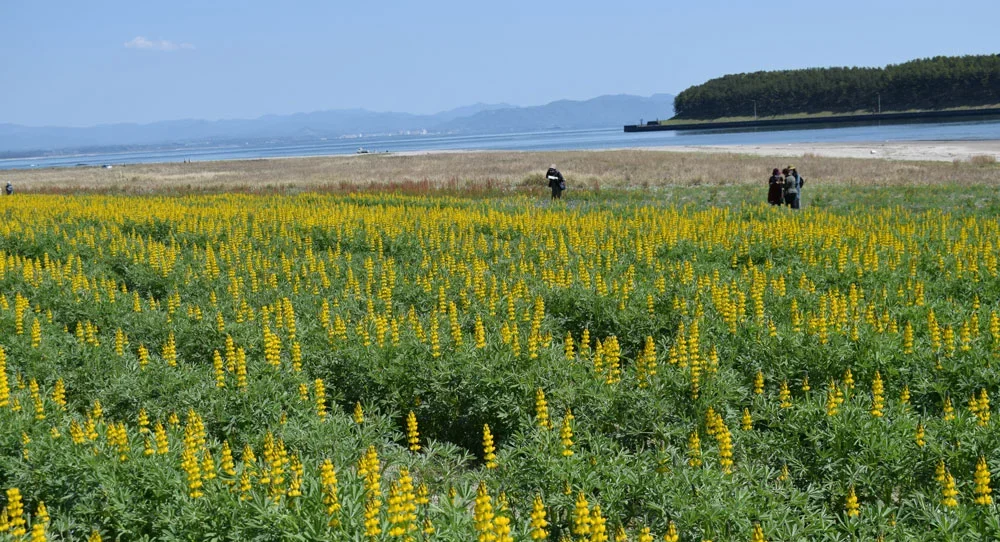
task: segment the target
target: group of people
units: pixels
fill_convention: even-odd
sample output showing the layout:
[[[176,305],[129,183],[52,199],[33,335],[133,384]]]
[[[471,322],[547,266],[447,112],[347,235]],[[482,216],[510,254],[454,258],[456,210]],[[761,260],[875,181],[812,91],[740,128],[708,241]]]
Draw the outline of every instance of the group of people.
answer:
[[[794,209],[799,209],[800,207],[802,188],[804,184],[804,178],[800,176],[794,165],[780,170],[774,167],[771,177],[769,178],[768,203],[772,205],[786,205]]]
[[[769,180],[769,187],[767,200],[770,205],[786,205],[794,209],[800,209],[802,188],[804,184],[804,179],[797,171],[796,166],[789,166],[781,170],[775,167]],[[561,199],[562,192],[566,189],[566,183],[564,178],[553,163],[546,172],[547,185],[551,190],[551,199]]]

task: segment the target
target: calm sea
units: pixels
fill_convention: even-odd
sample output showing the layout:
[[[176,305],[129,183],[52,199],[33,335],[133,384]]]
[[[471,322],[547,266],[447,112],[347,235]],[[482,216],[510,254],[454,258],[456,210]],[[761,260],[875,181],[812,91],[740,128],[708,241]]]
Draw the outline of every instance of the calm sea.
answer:
[[[733,131],[712,130],[680,132],[623,133],[622,128],[483,135],[380,136],[323,140],[285,144],[254,144],[83,154],[71,154],[30,158],[0,159],[0,169],[16,169],[89,165],[220,160],[353,154],[361,147],[371,152],[401,152],[447,150],[516,150],[520,151],[598,149],[684,145],[717,145],[834,142],[866,142],[944,140],[1000,140],[1000,119],[942,123],[874,125],[795,130],[773,129],[769,130]]]

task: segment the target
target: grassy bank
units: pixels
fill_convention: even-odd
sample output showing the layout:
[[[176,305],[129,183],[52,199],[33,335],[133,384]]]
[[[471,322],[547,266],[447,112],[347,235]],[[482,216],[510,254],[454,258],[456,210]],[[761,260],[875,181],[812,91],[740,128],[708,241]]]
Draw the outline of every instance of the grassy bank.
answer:
[[[808,155],[794,159],[735,154],[684,153],[649,150],[615,150],[609,151],[510,152],[443,153],[422,155],[354,156],[128,165],[109,170],[98,168],[62,168],[1,172],[0,179],[12,179],[18,192],[56,193],[93,192],[136,194],[159,193],[189,193],[229,191],[261,193],[310,191],[343,192],[361,190],[399,191],[406,193],[436,192],[465,193],[504,193],[545,186],[541,175],[549,164],[555,163],[568,178],[570,191],[697,186],[763,185],[773,168],[794,163],[813,186],[925,186],[957,183],[994,186],[1000,183],[1000,168],[995,164],[910,162],[863,159],[833,158]]]

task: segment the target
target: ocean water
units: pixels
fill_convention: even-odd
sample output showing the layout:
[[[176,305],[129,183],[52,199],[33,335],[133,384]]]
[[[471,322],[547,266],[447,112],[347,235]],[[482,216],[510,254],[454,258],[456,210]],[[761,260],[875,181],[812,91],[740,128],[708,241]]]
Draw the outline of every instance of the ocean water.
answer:
[[[863,142],[961,140],[1000,140],[1000,119],[954,122],[850,126],[834,125],[809,129],[761,129],[737,131],[705,130],[679,132],[669,131],[641,133],[624,133],[621,128],[476,135],[376,136],[289,143],[255,143],[85,154],[54,155],[30,158],[0,159],[0,170],[109,164],[116,165],[140,163],[198,161],[354,154],[360,147],[374,153],[462,150],[501,150],[524,151],[593,149],[697,145],[739,145],[830,142]]]

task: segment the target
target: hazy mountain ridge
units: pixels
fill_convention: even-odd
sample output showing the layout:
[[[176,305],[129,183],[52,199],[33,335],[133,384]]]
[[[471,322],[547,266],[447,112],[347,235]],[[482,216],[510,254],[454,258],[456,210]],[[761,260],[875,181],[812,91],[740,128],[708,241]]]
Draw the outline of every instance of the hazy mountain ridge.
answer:
[[[411,133],[467,133],[471,134],[614,127],[644,119],[669,118],[672,114],[673,95],[658,94],[651,97],[624,95],[607,95],[584,101],[559,100],[545,105],[522,107],[505,104],[475,104],[429,115],[389,112],[374,112],[362,109],[335,110],[285,115],[266,115],[255,119],[162,121],[148,124],[114,124],[89,127],[31,127],[0,123],[0,155],[8,156],[33,151],[48,153],[58,151],[117,147],[176,146],[180,147],[203,146],[254,140],[305,140],[348,136]]]

